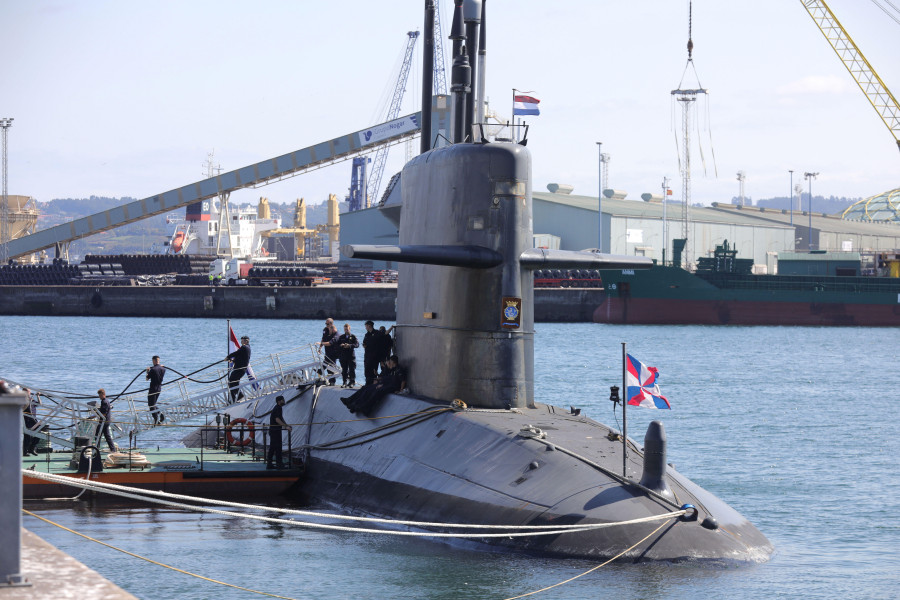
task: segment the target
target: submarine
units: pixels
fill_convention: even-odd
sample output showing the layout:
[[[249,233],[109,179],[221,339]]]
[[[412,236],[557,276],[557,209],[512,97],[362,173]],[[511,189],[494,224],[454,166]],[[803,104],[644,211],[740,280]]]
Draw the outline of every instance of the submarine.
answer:
[[[243,401],[229,408],[229,416],[255,422],[259,444],[277,395],[285,395],[284,419],[293,426],[289,451],[305,465],[301,493],[310,501],[350,513],[410,521],[520,527],[559,526],[551,535],[476,537],[476,542],[523,552],[562,557],[607,558],[618,556],[633,562],[702,560],[753,563],[767,561],[775,547],[741,514],[666,463],[666,434],[660,422],[650,423],[642,446],[599,422],[534,396],[533,270],[549,268],[649,269],[651,261],[642,257],[532,248],[531,156],[525,142],[487,141],[474,123],[472,83],[485,68],[475,60],[485,48],[483,3],[478,0],[454,0],[451,127],[445,144],[438,146],[427,115],[432,107],[431,76],[434,0],[425,0],[422,152],[402,168],[399,244],[395,246],[346,245],[341,252],[351,258],[390,260],[399,263],[395,349],[406,376],[407,390],[385,396],[369,416],[351,415],[342,400],[351,393],[322,381]],[[564,404],[565,388],[549,399]]]

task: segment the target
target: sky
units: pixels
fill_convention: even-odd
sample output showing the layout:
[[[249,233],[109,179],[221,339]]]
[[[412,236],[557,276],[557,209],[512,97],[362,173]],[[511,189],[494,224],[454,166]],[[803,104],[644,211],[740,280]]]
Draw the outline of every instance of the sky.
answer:
[[[275,1],[193,1],[3,0],[0,4],[0,35],[6,43],[0,87],[0,117],[15,118],[8,132],[8,192],[47,201],[55,198],[101,196],[146,198],[205,178],[208,154],[225,172],[382,123],[409,31],[422,28],[424,0]],[[508,117],[513,87],[540,99],[541,116],[529,117],[534,191],[544,191],[550,182],[572,184],[576,193],[596,196],[598,188],[598,141],[610,156],[608,185],[637,198],[644,192],[658,192],[666,176],[678,200],[681,186],[676,135],[681,139],[681,114],[669,92],[679,87],[687,62],[688,0],[557,0],[488,0],[487,94],[493,109]],[[887,129],[798,0],[693,0],[693,67],[708,96],[697,103],[692,156],[692,203],[727,202],[738,193],[737,171],[746,173],[745,195],[757,199],[788,195],[805,171],[821,173],[813,183],[813,195],[867,197],[900,186],[900,152]],[[867,0],[829,0],[829,5],[895,96],[900,92],[900,26]],[[331,192],[343,199],[351,182],[349,161],[267,186],[233,193],[231,201],[255,203],[261,195],[275,202],[323,202]],[[419,110],[421,54],[418,49],[401,115]],[[403,166],[406,148],[392,147],[383,182]],[[453,2],[441,0],[446,36]],[[684,88],[698,84],[689,71]]]

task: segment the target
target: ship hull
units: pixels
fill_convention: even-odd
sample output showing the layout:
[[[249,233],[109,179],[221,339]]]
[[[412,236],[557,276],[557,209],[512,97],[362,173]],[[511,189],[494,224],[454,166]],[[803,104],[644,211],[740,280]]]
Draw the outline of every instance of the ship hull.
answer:
[[[350,391],[322,387],[312,408],[314,390],[292,393],[284,410],[288,422],[305,424],[292,429],[292,447],[309,440],[310,452],[293,450],[295,455],[307,463],[301,491],[313,502],[333,505],[341,510],[396,519],[444,523],[467,523],[497,525],[558,525],[611,523],[669,513],[687,502],[700,508],[696,522],[675,518],[551,536],[479,538],[470,541],[532,553],[560,556],[608,558],[625,551],[623,560],[706,560],[736,562],[760,562],[769,558],[774,547],[749,521],[720,500],[668,466],[666,478],[678,502],[666,503],[633,484],[624,484],[609,473],[623,466],[621,442],[610,439],[608,427],[552,406],[538,404],[534,409],[452,411],[444,404],[410,396],[392,395],[386,398],[371,419],[353,417],[339,400]],[[268,397],[232,408],[232,417],[264,418],[274,400]],[[628,456],[628,478],[634,482],[641,480],[642,460],[640,450],[632,444]],[[545,440],[517,435],[528,424],[547,432]],[[707,517],[715,518],[720,528],[711,530],[699,524]]]
[[[629,273],[610,271],[603,273],[606,295],[593,312],[593,321],[597,323],[626,324],[768,325],[803,326],[900,326],[900,281],[869,278],[812,277],[748,276],[737,277],[717,276],[706,279],[674,267],[655,267],[649,271]]]

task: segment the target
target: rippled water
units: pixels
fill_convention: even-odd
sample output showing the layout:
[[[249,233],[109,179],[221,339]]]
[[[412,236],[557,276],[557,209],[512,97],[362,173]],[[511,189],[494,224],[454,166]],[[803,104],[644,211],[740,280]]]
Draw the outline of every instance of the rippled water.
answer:
[[[669,441],[668,457],[680,471],[742,512],[775,544],[777,554],[766,564],[742,568],[678,564],[611,565],[533,598],[895,598],[900,530],[896,518],[900,494],[896,405],[900,399],[900,329],[664,326],[620,326],[585,324],[537,324],[536,329],[536,388],[539,401],[581,407],[592,419],[615,423],[608,398],[610,385],[621,385],[621,342],[626,341],[630,352],[661,371],[660,387],[673,405],[672,411],[629,410],[629,435],[640,443],[649,420],[663,418]],[[76,507],[33,505],[40,514],[92,536],[168,564],[231,583],[293,598],[507,598],[556,583],[596,566],[591,561],[539,558],[422,540],[397,539],[372,535],[318,532],[156,508],[94,506],[83,503]],[[219,320],[0,317],[8,345],[0,362],[0,375],[50,388],[90,393],[101,387],[122,389],[155,353],[183,373],[213,362],[225,355],[225,323]],[[24,525],[142,599],[197,598],[247,598],[253,595],[174,573],[81,539],[26,516]],[[322,324],[317,321],[244,321],[232,322],[237,334],[250,334],[255,358],[318,339]],[[363,331],[362,322],[350,322],[357,335]]]

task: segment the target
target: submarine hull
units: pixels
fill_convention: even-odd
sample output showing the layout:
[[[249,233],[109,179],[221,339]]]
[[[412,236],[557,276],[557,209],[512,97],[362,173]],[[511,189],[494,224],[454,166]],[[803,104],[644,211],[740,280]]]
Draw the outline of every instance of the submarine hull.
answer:
[[[676,517],[648,522],[546,536],[479,538],[474,541],[526,552],[571,557],[610,558],[624,551],[624,560],[710,560],[734,562],[763,562],[774,552],[767,538],[736,511],[668,466],[665,475],[674,498],[666,503],[637,486],[643,467],[641,450],[629,441],[628,480],[635,483],[623,483],[607,473],[622,471],[622,443],[608,438],[611,430],[599,423],[546,404],[510,410],[450,409],[446,403],[408,395],[389,395],[370,418],[354,418],[340,401],[350,391],[324,387],[286,394],[285,419],[301,425],[292,428],[292,446],[308,442],[309,451],[295,449],[293,453],[307,464],[301,491],[314,503],[334,504],[342,510],[401,520],[494,525],[582,525],[619,522],[669,513],[686,503],[696,505],[699,518],[690,522]],[[257,439],[275,400],[270,396],[232,407],[231,418],[244,417],[259,423]],[[524,437],[519,433],[527,425],[545,432],[546,438]],[[719,528],[709,529],[700,524],[709,516],[715,519]]]

